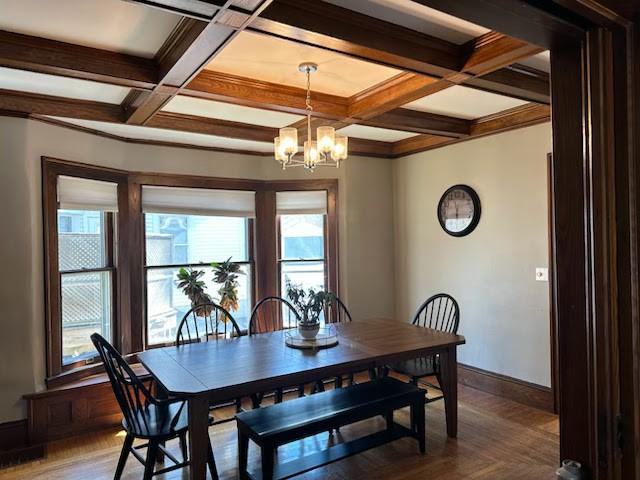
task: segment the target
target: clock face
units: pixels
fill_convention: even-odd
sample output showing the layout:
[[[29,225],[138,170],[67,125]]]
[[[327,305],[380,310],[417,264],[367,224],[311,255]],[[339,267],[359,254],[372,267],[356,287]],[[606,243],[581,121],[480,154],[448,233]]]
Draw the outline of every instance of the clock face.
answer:
[[[471,232],[475,227],[479,221],[480,209],[480,204],[479,199],[474,190],[465,185],[457,185],[448,189],[443,195],[439,203],[438,210],[438,215],[441,226],[448,234],[455,236],[464,236]]]

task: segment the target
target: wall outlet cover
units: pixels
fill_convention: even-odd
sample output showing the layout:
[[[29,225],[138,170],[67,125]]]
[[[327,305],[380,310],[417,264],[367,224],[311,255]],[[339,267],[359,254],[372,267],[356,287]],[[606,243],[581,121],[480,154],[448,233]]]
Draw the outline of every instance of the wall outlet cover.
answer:
[[[537,267],[536,270],[535,277],[536,281],[547,282],[548,282],[549,278],[548,277],[548,268],[544,267]]]

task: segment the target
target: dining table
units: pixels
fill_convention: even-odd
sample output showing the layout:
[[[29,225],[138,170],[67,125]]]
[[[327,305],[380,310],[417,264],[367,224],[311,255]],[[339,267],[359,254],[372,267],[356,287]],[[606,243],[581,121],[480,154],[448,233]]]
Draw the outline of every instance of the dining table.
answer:
[[[183,397],[187,401],[189,434],[190,478],[196,480],[205,479],[208,443],[209,405],[280,388],[295,386],[341,375],[375,369],[394,362],[438,354],[441,368],[441,388],[443,393],[448,437],[457,436],[457,347],[466,342],[463,336],[416,326],[405,322],[386,319],[371,319],[335,324],[338,340],[337,346],[320,349],[296,349],[286,345],[286,330],[220,340],[151,349],[138,354],[139,360],[158,383],[171,397]]]

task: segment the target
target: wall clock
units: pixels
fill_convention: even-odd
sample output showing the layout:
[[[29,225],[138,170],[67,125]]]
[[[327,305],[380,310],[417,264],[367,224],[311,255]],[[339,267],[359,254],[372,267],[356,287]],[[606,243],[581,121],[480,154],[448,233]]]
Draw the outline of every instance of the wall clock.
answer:
[[[472,232],[476,227],[480,219],[481,209],[480,200],[476,192],[470,186],[460,184],[453,186],[446,190],[439,201],[437,213],[440,224],[444,231],[450,235],[457,237],[465,236]]]

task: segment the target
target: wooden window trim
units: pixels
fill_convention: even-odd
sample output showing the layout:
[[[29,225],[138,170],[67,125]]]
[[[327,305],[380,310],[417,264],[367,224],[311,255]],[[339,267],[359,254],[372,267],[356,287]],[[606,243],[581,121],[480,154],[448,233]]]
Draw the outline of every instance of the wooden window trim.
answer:
[[[118,210],[117,225],[113,225],[118,235],[117,250],[113,265],[116,272],[112,280],[114,300],[113,343],[131,363],[137,361],[136,353],[145,349],[146,327],[145,297],[144,226],[141,198],[143,185],[256,191],[256,218],[249,220],[249,263],[253,266],[252,287],[253,301],[279,292],[278,257],[275,196],[277,191],[296,191],[325,190],[327,194],[325,269],[328,289],[339,294],[338,221],[337,199],[338,195],[338,179],[324,179],[272,181],[129,171],[91,165],[48,157],[42,157],[42,174],[45,280],[45,304],[47,385],[52,388],[103,372],[102,364],[84,365],[77,368],[62,368],[62,341],[60,301],[60,273],[58,269],[57,194],[57,177],[61,175],[112,182],[118,184]]]

